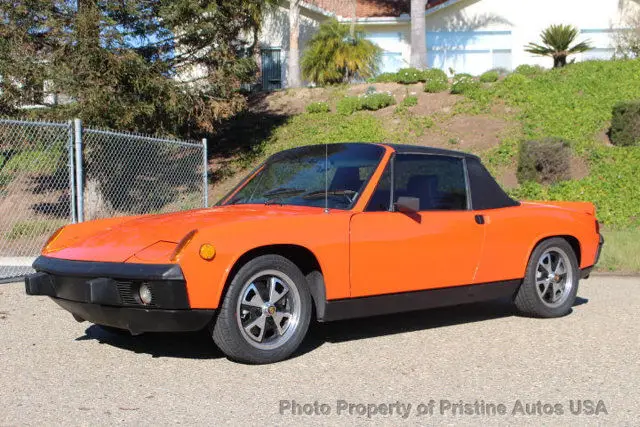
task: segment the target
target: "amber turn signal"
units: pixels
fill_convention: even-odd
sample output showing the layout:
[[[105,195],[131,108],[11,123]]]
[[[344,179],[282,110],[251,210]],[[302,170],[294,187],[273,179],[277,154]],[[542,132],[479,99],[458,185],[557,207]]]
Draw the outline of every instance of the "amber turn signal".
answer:
[[[216,253],[215,247],[213,245],[209,244],[203,244],[200,248],[199,253],[200,257],[205,260],[211,260],[215,257]]]

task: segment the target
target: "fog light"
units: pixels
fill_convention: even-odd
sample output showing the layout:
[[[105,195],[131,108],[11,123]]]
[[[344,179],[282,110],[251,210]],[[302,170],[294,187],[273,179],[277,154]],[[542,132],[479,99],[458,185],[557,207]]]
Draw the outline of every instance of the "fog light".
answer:
[[[146,305],[150,304],[152,301],[152,293],[150,288],[148,284],[144,283],[140,285],[139,292],[139,296],[142,303]]]
[[[210,244],[203,244],[200,248],[199,253],[202,259],[207,260],[211,260],[215,257],[216,251],[214,246]]]

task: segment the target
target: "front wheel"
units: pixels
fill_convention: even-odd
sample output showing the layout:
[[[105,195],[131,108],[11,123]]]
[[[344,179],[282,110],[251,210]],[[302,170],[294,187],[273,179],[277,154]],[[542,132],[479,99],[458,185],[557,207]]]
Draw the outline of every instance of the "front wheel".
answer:
[[[576,298],[579,279],[579,268],[575,253],[567,241],[561,238],[552,238],[542,242],[536,247],[531,256],[527,268],[525,278],[516,296],[515,301],[517,307],[522,313],[536,317],[550,318],[564,316],[570,312]]]
[[[312,300],[303,274],[290,260],[278,255],[265,255],[253,259],[241,267],[233,279],[225,296],[213,329],[213,339],[220,349],[231,359],[241,362],[255,364],[262,364],[280,361],[291,355],[299,346],[308,330],[312,309]]]

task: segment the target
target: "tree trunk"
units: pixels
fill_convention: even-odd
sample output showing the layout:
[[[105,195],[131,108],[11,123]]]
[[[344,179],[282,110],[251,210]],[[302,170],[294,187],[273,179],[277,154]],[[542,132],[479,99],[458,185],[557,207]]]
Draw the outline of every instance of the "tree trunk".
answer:
[[[557,55],[553,57],[554,61],[554,68],[560,68],[566,66],[567,62],[567,56],[565,55]]]
[[[351,19],[350,30],[350,34],[352,38],[355,38],[355,30],[357,18],[357,0],[351,0]]]
[[[420,69],[427,69],[427,64],[426,30],[425,13],[427,0],[411,0],[411,53],[410,66]]]
[[[299,41],[300,19],[300,4],[301,0],[290,0],[289,15],[289,42],[288,67],[287,86],[294,88],[301,86],[300,67]]]

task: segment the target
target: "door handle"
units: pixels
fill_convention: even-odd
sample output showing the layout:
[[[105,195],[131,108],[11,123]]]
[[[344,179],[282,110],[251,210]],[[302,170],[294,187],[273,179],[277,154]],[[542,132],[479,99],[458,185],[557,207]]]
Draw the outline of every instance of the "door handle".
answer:
[[[475,221],[478,225],[482,225],[485,224],[485,220],[483,215],[477,214],[479,215],[475,215]]]

